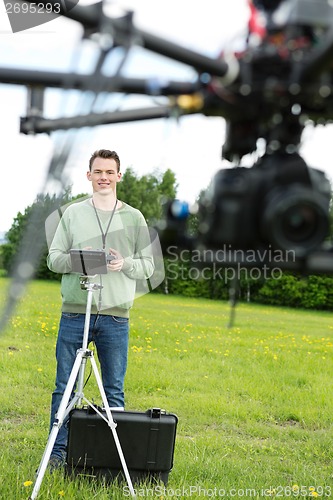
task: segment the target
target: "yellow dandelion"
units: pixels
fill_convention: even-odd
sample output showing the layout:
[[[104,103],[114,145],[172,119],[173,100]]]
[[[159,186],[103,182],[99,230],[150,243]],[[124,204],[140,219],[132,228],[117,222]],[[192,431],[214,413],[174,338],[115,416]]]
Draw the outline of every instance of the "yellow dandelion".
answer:
[[[24,487],[28,487],[32,485],[34,483],[30,480],[28,480],[23,483]]]
[[[64,497],[65,495],[65,494],[64,490],[60,490],[62,491],[59,491],[58,495],[61,497]]]

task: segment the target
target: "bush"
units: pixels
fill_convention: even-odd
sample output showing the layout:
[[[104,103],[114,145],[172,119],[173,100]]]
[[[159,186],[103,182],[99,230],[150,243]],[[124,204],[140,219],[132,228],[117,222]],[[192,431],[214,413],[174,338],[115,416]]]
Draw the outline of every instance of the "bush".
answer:
[[[289,273],[284,273],[280,279],[268,279],[257,293],[255,300],[259,303],[310,309],[333,310],[333,278],[326,276],[311,275],[307,277],[300,276]]]

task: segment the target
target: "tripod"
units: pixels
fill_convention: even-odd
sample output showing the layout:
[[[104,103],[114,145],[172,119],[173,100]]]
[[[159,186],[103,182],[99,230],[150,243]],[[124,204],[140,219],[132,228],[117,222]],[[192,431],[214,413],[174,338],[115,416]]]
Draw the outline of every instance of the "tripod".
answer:
[[[80,282],[81,288],[88,291],[82,347],[77,352],[76,358],[69,378],[57,413],[55,421],[52,427],[44,453],[38,469],[36,479],[30,500],[34,500],[38,494],[57,435],[61,426],[73,407],[81,404],[83,400],[99,414],[108,424],[112,432],[126,480],[132,497],[136,497],[116,430],[116,424],[113,420],[102,382],[92,351],[88,349],[88,341],[93,291],[102,288],[102,286],[91,282],[89,276],[80,276]],[[92,403],[85,398],[83,393],[84,379],[84,375],[87,359],[90,360],[106,413],[107,418],[104,417]],[[75,385],[77,379],[77,388],[74,397],[70,400]]]

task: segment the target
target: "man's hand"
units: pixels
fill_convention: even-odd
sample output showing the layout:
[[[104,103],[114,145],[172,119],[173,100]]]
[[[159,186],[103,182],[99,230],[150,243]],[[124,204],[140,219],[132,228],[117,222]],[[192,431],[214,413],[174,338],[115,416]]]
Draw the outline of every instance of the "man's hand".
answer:
[[[116,272],[114,271],[119,272],[122,270],[124,263],[124,259],[120,253],[116,250],[112,248],[109,248],[109,254],[115,257],[112,261],[107,264],[107,267],[109,271]]]

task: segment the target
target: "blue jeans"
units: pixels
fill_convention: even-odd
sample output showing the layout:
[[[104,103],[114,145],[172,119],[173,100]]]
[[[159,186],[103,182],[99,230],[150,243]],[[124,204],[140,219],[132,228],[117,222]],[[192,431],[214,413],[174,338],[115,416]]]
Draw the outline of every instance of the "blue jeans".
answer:
[[[109,407],[124,407],[124,380],[127,366],[129,323],[127,318],[105,315],[92,314],[90,320],[90,326],[88,342],[94,341],[101,369],[101,376]],[[77,352],[82,346],[85,318],[85,314],[67,313],[62,313],[59,329],[56,350],[57,367],[55,389],[52,395],[50,430],[53,424],[76,357]],[[66,452],[68,434],[68,418],[63,423],[59,430],[52,454],[63,458]],[[73,389],[72,398],[74,393]]]

